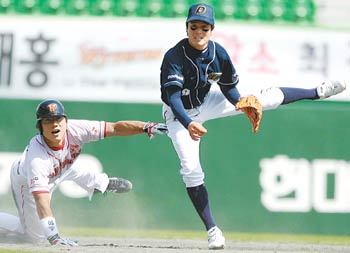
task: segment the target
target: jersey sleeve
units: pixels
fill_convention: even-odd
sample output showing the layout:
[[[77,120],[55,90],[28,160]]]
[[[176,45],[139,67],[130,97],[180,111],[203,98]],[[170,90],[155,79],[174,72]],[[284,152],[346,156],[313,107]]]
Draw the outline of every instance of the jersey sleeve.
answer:
[[[100,140],[105,138],[106,132],[106,122],[102,121],[79,120],[70,120],[69,118],[68,123],[68,128],[69,134],[71,134],[74,139],[79,141],[81,144]]]
[[[182,88],[184,84],[184,77],[182,73],[181,62],[180,64],[179,54],[175,54],[175,49],[172,49],[166,53],[163,59],[163,61],[161,67],[161,84],[162,88],[166,88],[173,85],[178,86]]]
[[[228,54],[226,50],[220,46],[218,48],[219,52],[220,50],[220,54],[222,57],[221,61],[222,69],[222,74],[220,79],[218,82],[219,85],[230,85],[235,86],[238,84],[239,80],[239,78]]]
[[[48,193],[50,192],[49,181],[48,169],[51,165],[47,159],[44,159],[40,157],[37,157],[31,160],[30,160],[26,166],[28,175],[27,178],[27,182],[29,187],[29,191],[32,193]]]

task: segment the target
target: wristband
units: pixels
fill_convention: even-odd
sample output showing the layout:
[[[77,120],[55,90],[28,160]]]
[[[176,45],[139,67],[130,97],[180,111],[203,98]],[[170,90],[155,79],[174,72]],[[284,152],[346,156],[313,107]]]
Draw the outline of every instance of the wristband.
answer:
[[[45,237],[48,238],[54,235],[58,234],[58,229],[56,225],[56,222],[54,217],[46,217],[42,219],[41,218],[40,223],[41,224]]]

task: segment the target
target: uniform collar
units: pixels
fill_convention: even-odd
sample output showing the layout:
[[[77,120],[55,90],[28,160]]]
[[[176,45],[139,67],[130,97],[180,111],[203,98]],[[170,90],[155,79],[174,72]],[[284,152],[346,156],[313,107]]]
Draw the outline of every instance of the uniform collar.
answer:
[[[188,39],[187,38],[184,42],[184,46],[187,54],[192,58],[203,57],[207,59],[212,59],[214,55],[214,42],[210,40],[209,40],[207,49],[202,50],[198,50],[192,47],[189,43]]]

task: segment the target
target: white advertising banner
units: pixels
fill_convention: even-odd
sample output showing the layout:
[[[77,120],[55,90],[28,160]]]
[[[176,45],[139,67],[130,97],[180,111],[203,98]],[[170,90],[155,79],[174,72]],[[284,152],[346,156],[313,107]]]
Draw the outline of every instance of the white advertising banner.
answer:
[[[91,18],[23,17],[10,17],[2,16],[0,20],[0,98],[32,98],[41,99],[50,97],[66,100],[78,100],[124,102],[147,102],[160,103],[159,75],[162,58],[165,52],[186,36],[184,19],[125,19]],[[214,39],[225,47],[229,53],[240,77],[239,89],[252,90],[272,86],[314,87],[325,79],[341,79],[350,80],[350,34],[312,28],[303,29],[245,25],[218,22],[214,32]],[[341,100],[349,100],[349,90],[333,98]]]

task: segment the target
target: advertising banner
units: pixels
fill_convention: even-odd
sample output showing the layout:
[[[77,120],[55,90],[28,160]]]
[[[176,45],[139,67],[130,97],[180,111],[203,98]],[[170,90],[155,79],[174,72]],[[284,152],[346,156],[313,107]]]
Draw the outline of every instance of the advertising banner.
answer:
[[[160,103],[159,78],[160,66],[164,53],[181,39],[186,37],[185,21],[176,19],[123,19],[35,17],[0,17],[0,98],[38,98],[55,97],[60,99],[75,100],[125,102],[147,102]],[[301,28],[257,26],[218,22],[213,32],[213,39],[224,46],[229,53],[240,77],[239,89],[244,90],[251,90],[275,86],[314,87],[324,80],[329,79],[350,80],[350,34],[314,28]],[[331,99],[349,100],[349,90]]]

